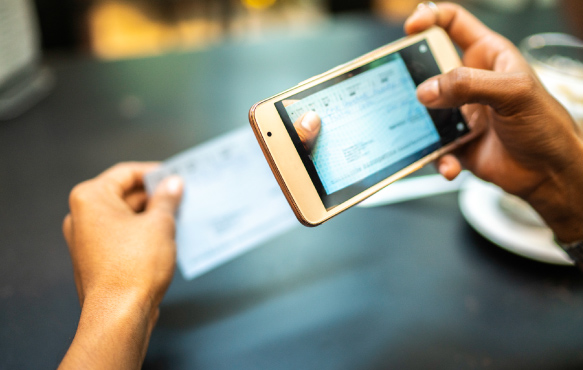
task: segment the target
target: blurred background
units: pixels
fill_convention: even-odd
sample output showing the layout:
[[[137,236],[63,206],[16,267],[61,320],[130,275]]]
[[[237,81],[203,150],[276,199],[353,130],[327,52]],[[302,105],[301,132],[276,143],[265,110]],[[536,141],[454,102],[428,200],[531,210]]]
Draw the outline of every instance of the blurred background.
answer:
[[[417,6],[419,0],[365,0],[361,1],[339,0],[33,0],[40,26],[42,48],[45,52],[55,50],[79,51],[107,59],[128,58],[204,48],[230,38],[258,37],[275,32],[298,32],[351,12],[370,12],[391,22],[402,22]],[[560,8],[572,33],[583,38],[583,23],[580,18],[583,1],[577,0],[459,0],[464,6],[493,14],[509,14],[553,7]],[[2,0],[2,2],[26,2],[29,0]]]
[[[42,67],[43,61],[70,55],[83,55],[102,60],[118,60],[202,50],[230,41],[249,41],[278,42],[278,37],[309,36],[314,33],[338,32],[344,21],[363,26],[380,21],[400,29],[405,18],[415,10],[419,0],[365,0],[361,1],[341,0],[0,0],[0,121],[18,117],[48,94],[54,84],[54,79],[50,69]],[[536,30],[540,32],[558,32],[569,33],[583,40],[583,0],[457,0],[485,23],[517,44]],[[336,31],[325,29],[328,25],[336,25]]]
[[[161,160],[228,131],[247,125],[246,114],[253,103],[401,36],[403,19],[417,7],[417,0],[0,0],[0,369],[54,368],[65,352],[77,325],[79,307],[68,251],[60,231],[62,219],[68,211],[67,196],[74,185],[123,160]],[[256,361],[254,368],[386,368],[390,360],[419,360],[417,368],[480,368],[479,364],[492,368],[582,368],[583,289],[578,271],[543,265],[496,251],[488,241],[470,230],[458,208],[457,195],[453,194],[369,210],[355,209],[316,229],[302,228],[277,238],[265,246],[190,283],[177,278],[168,292],[164,316],[154,332],[145,368],[162,369],[200,364],[200,368],[244,368]],[[489,26],[517,43],[538,32],[567,32],[583,38],[583,0],[459,0]]]

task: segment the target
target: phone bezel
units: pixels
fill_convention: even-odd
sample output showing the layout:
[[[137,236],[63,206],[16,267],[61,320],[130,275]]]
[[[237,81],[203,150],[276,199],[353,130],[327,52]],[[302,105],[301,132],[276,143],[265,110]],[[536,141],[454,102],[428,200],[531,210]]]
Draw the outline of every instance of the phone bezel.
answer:
[[[442,74],[462,64],[447,34],[441,28],[433,27],[421,33],[401,39],[377,49],[358,58],[307,80],[288,90],[257,103],[250,109],[249,119],[254,132],[264,154],[282,190],[299,221],[306,226],[316,226],[367,198],[391,183],[419,169],[454,148],[471,139],[472,132],[433,152],[340,204],[328,209],[324,205],[295,147],[275,106],[276,102],[282,100],[386,55],[425,39]]]

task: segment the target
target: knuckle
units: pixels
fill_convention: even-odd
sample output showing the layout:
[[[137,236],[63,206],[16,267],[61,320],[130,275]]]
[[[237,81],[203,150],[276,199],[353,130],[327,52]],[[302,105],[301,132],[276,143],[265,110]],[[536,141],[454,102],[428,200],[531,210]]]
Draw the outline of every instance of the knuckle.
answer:
[[[466,9],[459,4],[455,2],[439,2],[437,4],[442,13],[442,14],[446,13],[446,17],[449,18],[447,15],[451,15],[451,19],[455,18],[461,14],[467,13]]]
[[[472,84],[472,74],[471,70],[467,68],[460,67],[451,71],[448,75],[448,86],[446,90],[446,94],[448,92],[454,97],[459,99],[465,97],[470,93]]]
[[[522,111],[526,108],[534,106],[532,105],[533,99],[539,90],[540,85],[536,77],[532,73],[524,72],[517,72],[509,82],[512,89],[511,100],[512,104],[506,107],[506,114],[512,114],[517,113]]]
[[[135,163],[133,162],[119,162],[111,167],[110,170],[115,171],[124,171],[132,167]]]
[[[80,183],[71,190],[69,197],[69,204],[71,209],[73,209],[86,204],[90,203],[91,195],[92,191],[91,190],[92,185],[91,184],[91,180]]]
[[[519,72],[516,76],[513,84],[517,90],[517,94],[523,95],[532,93],[536,88],[538,84],[536,77],[531,73],[523,72]]]
[[[135,168],[135,167],[140,165],[141,162],[137,162],[128,161],[124,162],[120,162],[115,164],[107,169],[104,173],[122,173],[130,171]]]

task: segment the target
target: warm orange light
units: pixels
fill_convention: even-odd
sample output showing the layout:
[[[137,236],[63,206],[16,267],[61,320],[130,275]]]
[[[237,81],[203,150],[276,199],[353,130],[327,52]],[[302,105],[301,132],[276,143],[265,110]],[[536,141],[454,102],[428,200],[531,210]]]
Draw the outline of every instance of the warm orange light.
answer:
[[[248,8],[259,9],[264,9],[269,7],[273,5],[276,1],[277,0],[241,0],[243,5]]]

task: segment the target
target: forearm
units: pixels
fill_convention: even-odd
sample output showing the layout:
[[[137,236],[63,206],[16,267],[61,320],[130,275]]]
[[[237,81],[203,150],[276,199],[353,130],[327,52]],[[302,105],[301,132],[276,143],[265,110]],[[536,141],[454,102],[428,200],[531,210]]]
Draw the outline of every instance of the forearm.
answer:
[[[552,229],[559,240],[566,243],[583,240],[583,142],[579,142],[580,144],[574,147],[572,155],[573,161],[566,167],[559,172],[553,173],[553,175],[538,188],[526,199],[543,218],[549,227]]]
[[[139,369],[142,365],[151,331],[156,321],[158,312],[157,308],[151,309],[139,295],[134,294],[130,296],[116,297],[95,296],[85,298],[77,331],[71,346],[58,369]]]

